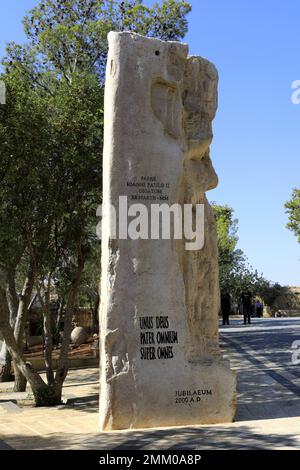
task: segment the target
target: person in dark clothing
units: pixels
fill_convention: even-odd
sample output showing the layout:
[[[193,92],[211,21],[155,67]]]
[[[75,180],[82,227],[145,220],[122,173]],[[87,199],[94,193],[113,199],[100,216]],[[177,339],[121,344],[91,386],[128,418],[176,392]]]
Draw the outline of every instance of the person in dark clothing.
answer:
[[[223,320],[223,325],[227,324],[228,326],[229,324],[229,316],[231,312],[231,298],[229,293],[226,292],[221,294],[221,308]]]
[[[250,291],[249,290],[247,291],[242,293],[241,297],[242,301],[242,305],[244,320],[244,324],[246,324],[248,322],[249,325],[251,323],[252,303],[252,295]]]
[[[256,316],[259,318],[263,316],[263,304],[259,301],[261,300],[257,300],[255,304]]]

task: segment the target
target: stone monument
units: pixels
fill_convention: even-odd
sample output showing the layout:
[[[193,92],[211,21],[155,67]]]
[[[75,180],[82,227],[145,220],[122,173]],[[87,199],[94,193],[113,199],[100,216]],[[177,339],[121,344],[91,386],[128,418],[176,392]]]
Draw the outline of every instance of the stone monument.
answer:
[[[106,77],[103,183],[102,265],[100,320],[100,426],[102,430],[128,429],[228,422],[234,419],[236,404],[236,378],[229,365],[221,356],[218,337],[219,288],[216,233],[213,213],[206,199],[205,192],[217,186],[217,177],[210,160],[209,147],[212,140],[212,123],[217,107],[217,72],[213,64],[202,58],[188,55],[188,46],[182,43],[162,41],[127,32],[120,33],[112,32],[108,35],[109,47]],[[151,205],[172,205],[191,207],[194,223],[198,206],[203,208],[202,241],[195,250],[188,245],[186,233],[181,237],[159,236],[155,228],[151,231],[144,219],[135,220],[135,229],[139,225],[139,236],[129,237],[123,225],[144,208],[152,215]],[[120,205],[120,197],[127,197],[128,215]],[[171,225],[174,232],[175,211]]]

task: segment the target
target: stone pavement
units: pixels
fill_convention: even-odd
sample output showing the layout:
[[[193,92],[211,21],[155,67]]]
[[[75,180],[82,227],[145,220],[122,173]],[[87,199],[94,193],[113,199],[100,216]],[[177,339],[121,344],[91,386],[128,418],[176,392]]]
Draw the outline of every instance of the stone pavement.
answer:
[[[67,404],[54,408],[44,408],[18,407],[15,402],[17,398],[9,390],[10,385],[0,387],[0,450],[15,449],[94,449],[103,450],[116,449],[121,450],[142,449],[146,450],[163,449],[181,450],[186,449],[202,450],[207,449],[300,449],[300,365],[291,365],[291,343],[296,339],[300,339],[300,319],[255,319],[250,326],[241,325],[241,320],[233,320],[230,326],[221,327],[221,343],[224,353],[231,361],[234,368],[238,370],[238,410],[235,423],[220,425],[186,427],[104,433],[97,431],[98,391],[99,383],[97,369],[71,370],[64,389],[64,395],[68,400]]]

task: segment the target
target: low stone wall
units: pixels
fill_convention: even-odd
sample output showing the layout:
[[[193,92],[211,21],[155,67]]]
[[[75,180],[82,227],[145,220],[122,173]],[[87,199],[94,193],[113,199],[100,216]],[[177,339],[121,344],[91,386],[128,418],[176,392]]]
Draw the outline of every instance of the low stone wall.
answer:
[[[98,367],[99,365],[99,359],[96,357],[87,357],[83,358],[70,358],[69,361],[69,368],[77,368],[86,367],[84,368],[93,367]],[[25,362],[30,362],[30,363],[37,371],[41,372],[45,370],[45,363],[43,358],[30,358],[30,360]],[[53,369],[56,370],[58,363],[58,359],[53,359]]]

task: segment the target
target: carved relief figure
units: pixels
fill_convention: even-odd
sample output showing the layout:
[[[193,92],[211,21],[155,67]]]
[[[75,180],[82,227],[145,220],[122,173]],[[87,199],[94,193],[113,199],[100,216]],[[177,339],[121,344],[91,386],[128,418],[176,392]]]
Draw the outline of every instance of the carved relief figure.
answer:
[[[217,92],[218,74],[213,64],[202,58],[193,56],[186,58],[182,57],[174,44],[170,44],[167,68],[169,81],[158,79],[152,84],[151,97],[151,104],[154,113],[161,123],[166,134],[180,141],[183,148],[183,155],[182,174],[178,183],[177,202],[181,204],[205,204],[205,240],[204,247],[197,251],[185,251],[185,240],[175,243],[179,258],[185,289],[185,301],[187,320],[189,331],[189,343],[188,358],[192,361],[219,355],[218,336],[218,321],[219,299],[217,242],[215,228],[214,215],[204,193],[216,187],[218,182],[217,176],[211,162],[209,149],[212,139],[212,121],[215,115],[217,107]]]

